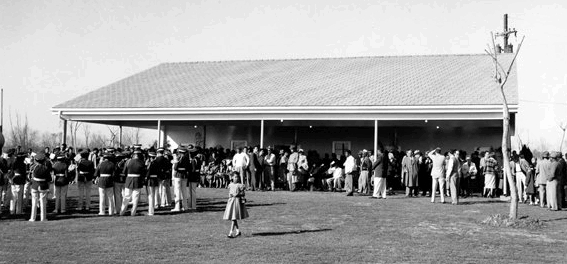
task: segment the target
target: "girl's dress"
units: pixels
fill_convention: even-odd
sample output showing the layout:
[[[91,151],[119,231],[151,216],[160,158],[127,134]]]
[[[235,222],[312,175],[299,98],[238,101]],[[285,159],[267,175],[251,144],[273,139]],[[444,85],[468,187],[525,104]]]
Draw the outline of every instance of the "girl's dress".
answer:
[[[242,200],[245,195],[245,188],[246,188],[244,184],[240,184],[230,183],[228,187],[229,191],[229,197],[226,208],[223,218],[225,220],[239,220],[244,219],[249,217],[248,213],[246,209],[245,205]]]

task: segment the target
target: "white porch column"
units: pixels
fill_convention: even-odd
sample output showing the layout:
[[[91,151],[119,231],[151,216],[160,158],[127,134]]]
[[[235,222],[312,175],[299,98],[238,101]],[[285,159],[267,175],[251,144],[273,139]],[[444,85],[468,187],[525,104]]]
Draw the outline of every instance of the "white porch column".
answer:
[[[378,143],[378,119],[374,120],[374,128],[375,126],[374,133],[374,155],[375,161],[377,157]]]
[[[123,132],[121,124],[119,127],[119,134],[118,139],[119,147],[122,148],[122,136]]]
[[[263,148],[264,146],[264,120],[261,120],[260,135],[260,148]]]
[[[157,123],[157,144],[156,148],[158,148],[162,146],[162,142],[160,141],[162,141],[161,132],[161,120],[158,120]]]

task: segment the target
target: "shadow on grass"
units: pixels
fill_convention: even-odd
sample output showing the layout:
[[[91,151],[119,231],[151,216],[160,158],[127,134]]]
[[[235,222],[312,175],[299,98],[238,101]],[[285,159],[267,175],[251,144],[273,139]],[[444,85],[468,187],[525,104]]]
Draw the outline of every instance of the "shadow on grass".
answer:
[[[567,220],[567,217],[563,217],[559,218],[553,219],[539,220],[542,222],[551,222],[556,221]]]
[[[333,229],[325,228],[327,229],[308,230],[298,230],[290,231],[272,232],[268,232],[252,233],[251,236],[277,236],[293,234],[310,233],[321,232],[330,231]]]
[[[509,203],[509,201],[495,200],[484,200],[480,201],[459,201],[459,204],[463,205],[474,204],[488,204],[505,203]],[[449,200],[450,202],[450,199]]]

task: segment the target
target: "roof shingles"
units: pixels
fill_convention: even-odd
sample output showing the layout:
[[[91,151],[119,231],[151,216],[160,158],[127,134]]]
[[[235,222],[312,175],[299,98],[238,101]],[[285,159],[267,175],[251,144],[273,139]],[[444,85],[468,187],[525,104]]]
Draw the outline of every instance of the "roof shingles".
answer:
[[[248,61],[164,63],[58,105],[53,109],[78,108],[189,108],[212,107],[325,106],[395,106],[428,105],[492,105],[501,103],[496,84],[493,79],[494,69],[491,58],[485,55],[438,55],[432,56],[370,57],[348,58]],[[512,104],[518,104],[517,78],[514,66],[506,91],[508,102]],[[508,54],[500,56],[502,65],[509,65],[512,57]]]

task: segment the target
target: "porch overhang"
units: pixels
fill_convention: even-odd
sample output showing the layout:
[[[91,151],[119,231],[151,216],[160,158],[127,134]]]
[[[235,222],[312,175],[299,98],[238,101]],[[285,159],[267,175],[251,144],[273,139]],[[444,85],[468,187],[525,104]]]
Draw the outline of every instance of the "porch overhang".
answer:
[[[59,115],[63,120],[79,121],[106,124],[114,124],[118,122],[139,122],[160,120],[165,121],[221,121],[244,120],[380,120],[497,120],[502,119],[502,105],[429,105],[425,106],[337,106],[267,107],[221,107],[199,108],[52,108],[53,114]],[[509,105],[510,113],[518,113],[518,105]]]

